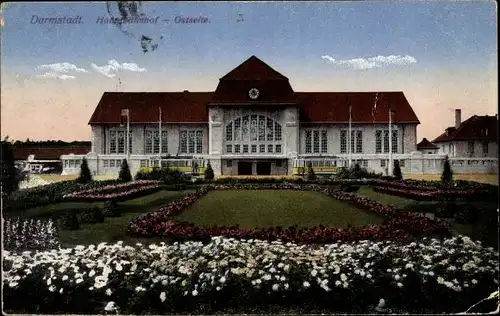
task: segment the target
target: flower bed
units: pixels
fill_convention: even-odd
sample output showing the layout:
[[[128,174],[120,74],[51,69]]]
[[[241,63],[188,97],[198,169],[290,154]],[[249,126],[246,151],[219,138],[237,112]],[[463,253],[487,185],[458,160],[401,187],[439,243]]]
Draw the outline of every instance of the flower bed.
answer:
[[[95,201],[116,200],[120,201],[128,199],[134,198],[152,193],[161,189],[162,181],[150,180],[141,180],[132,182],[106,186],[101,188],[80,191],[68,194],[64,196],[64,200],[79,201]]]
[[[36,220],[32,219],[28,220],[18,219],[9,219],[4,221],[3,238],[3,245],[6,250],[40,250],[58,248],[60,244],[58,238],[58,231],[57,227],[52,220]]]
[[[8,212],[13,211],[24,210],[40,206],[44,206],[49,204],[63,202],[63,196],[70,193],[83,190],[94,189],[113,184],[120,183],[116,180],[98,181],[83,184],[74,181],[66,181],[53,183],[38,187],[27,189],[19,190],[15,192],[9,197],[4,199],[4,207],[3,211]]]
[[[426,217],[411,213],[402,213],[393,208],[359,196],[342,192],[331,188],[313,185],[276,184],[257,185],[225,185],[205,186],[196,192],[171,203],[158,211],[139,216],[133,219],[128,228],[130,234],[136,236],[153,236],[164,235],[179,240],[186,240],[191,239],[204,240],[209,239],[213,236],[221,236],[248,239],[282,240],[303,243],[344,241],[363,240],[361,239],[382,240],[387,239],[405,241],[422,235],[449,234],[448,229],[442,224]],[[386,223],[382,225],[346,229],[321,227],[305,228],[290,227],[286,228],[277,227],[268,229],[246,229],[238,227],[197,227],[189,223],[176,221],[172,217],[178,214],[202,197],[210,190],[227,190],[243,189],[275,189],[310,190],[319,191],[335,199],[347,201],[365,210],[375,212],[387,218]]]
[[[372,186],[373,190],[377,192],[389,194],[422,201],[426,201],[440,199],[454,199],[458,198],[463,199],[474,199],[479,197],[477,192],[470,191],[448,190],[440,190],[436,189],[432,190],[414,190],[405,188],[401,188],[386,186]]]
[[[255,310],[266,311],[278,305],[280,310],[296,306],[306,313],[317,311],[370,313],[380,299],[385,299],[390,308],[401,308],[410,312],[424,309],[438,313],[451,313],[463,311],[498,288],[498,252],[462,237],[444,240],[426,239],[402,246],[389,241],[381,242],[362,241],[351,243],[338,243],[319,246],[254,240],[244,241],[215,237],[207,244],[192,242],[130,247],[119,243],[93,245],[35,253],[4,253],[3,308],[10,313],[101,314],[105,312],[117,312],[121,314],[212,313],[219,311],[250,313]]]

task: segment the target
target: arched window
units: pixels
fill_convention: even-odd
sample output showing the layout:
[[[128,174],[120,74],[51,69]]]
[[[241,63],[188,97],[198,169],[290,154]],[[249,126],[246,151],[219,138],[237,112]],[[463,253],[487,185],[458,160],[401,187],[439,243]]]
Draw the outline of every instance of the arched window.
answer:
[[[225,126],[225,131],[226,153],[231,153],[235,154],[242,153],[246,154],[265,153],[274,153],[278,154],[282,153],[282,128],[280,124],[269,117],[262,115],[245,115],[235,119]]]

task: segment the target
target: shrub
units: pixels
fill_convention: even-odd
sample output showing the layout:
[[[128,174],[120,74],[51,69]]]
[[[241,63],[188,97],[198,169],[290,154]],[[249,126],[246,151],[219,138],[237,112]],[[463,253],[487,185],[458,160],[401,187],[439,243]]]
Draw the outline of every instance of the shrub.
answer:
[[[317,179],[317,177],[312,167],[312,163],[310,162],[309,161],[307,168],[307,180],[309,181],[313,181]]]
[[[126,159],[123,159],[121,166],[121,168],[119,174],[119,181],[124,182],[130,182],[132,179],[131,172],[130,174],[130,169],[128,163]]]
[[[121,216],[121,211],[116,200],[112,200],[110,201],[106,201],[103,208],[102,212],[104,216],[109,217],[117,217]]]
[[[341,190],[345,192],[349,192],[350,193],[359,191],[360,187],[361,186],[348,184],[344,184],[342,185],[341,186]]]
[[[204,175],[205,179],[208,180],[213,180],[214,178],[214,172],[211,166],[210,162],[208,162],[207,167],[205,170]]]
[[[396,160],[394,161],[393,176],[395,179],[396,180],[402,180],[403,177],[402,176],[401,168],[400,167],[399,162],[400,161]]]
[[[17,190],[19,186],[19,183],[22,179],[20,170],[15,167],[13,152],[13,146],[11,142],[7,139],[2,141],[1,148],[1,178],[2,198],[4,194],[8,196],[13,192]]]
[[[70,213],[76,214],[79,221],[79,222],[83,223],[87,223],[91,224],[96,223],[100,223],[104,222],[104,216],[102,210],[98,207],[89,207],[91,208],[76,209],[68,211]]]
[[[441,177],[442,182],[448,185],[451,184],[451,183],[453,179],[453,174],[448,157],[447,155],[445,158],[443,171]]]
[[[71,230],[78,230],[80,225],[77,215],[73,212],[67,212],[62,215],[62,216],[60,220],[60,224],[62,229]]]
[[[87,183],[92,181],[92,177],[86,158],[83,158],[81,165],[81,168],[79,177],[77,178],[77,182],[82,183]]]

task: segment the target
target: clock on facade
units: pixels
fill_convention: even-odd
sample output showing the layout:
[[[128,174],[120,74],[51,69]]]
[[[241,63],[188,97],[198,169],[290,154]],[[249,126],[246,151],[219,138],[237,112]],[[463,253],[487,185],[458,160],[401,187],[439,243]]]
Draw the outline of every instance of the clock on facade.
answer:
[[[249,97],[252,99],[257,99],[259,95],[259,90],[255,88],[253,88],[249,90]]]

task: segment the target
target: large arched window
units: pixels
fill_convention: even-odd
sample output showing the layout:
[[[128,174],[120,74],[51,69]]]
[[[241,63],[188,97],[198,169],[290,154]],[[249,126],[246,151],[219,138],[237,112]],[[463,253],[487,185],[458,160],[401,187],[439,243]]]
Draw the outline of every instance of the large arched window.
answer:
[[[246,115],[235,119],[225,126],[225,139],[226,145],[225,152],[231,154],[247,154],[266,153],[281,154],[283,150],[282,145],[282,128],[280,124],[274,120],[264,115]]]

